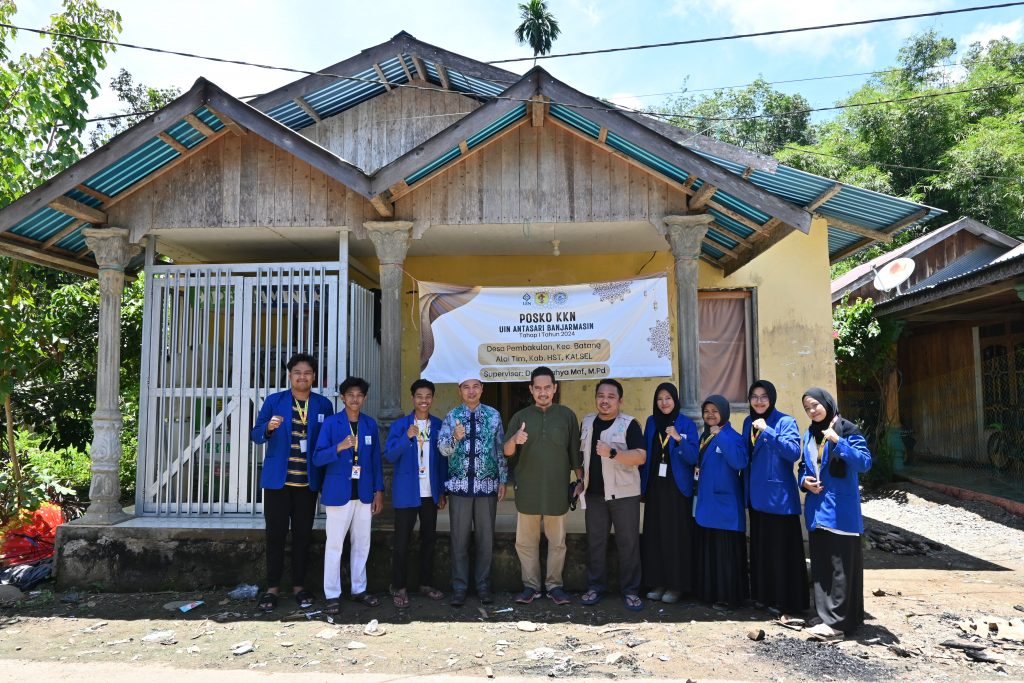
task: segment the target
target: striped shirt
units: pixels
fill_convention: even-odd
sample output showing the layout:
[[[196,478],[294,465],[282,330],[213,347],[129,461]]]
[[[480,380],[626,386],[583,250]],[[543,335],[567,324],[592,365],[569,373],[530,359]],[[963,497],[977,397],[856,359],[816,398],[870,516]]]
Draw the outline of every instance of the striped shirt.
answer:
[[[308,466],[308,444],[305,453],[302,448],[303,443],[307,443],[308,425],[308,409],[309,401],[301,401],[293,398],[292,417],[291,447],[285,484],[294,487],[309,487]]]

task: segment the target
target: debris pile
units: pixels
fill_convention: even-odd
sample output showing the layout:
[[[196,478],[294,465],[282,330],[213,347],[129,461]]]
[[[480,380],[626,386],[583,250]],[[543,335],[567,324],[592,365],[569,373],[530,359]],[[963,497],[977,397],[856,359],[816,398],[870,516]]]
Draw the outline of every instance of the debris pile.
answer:
[[[942,549],[942,544],[912,534],[906,531],[897,531],[881,529],[876,527],[865,527],[865,533],[871,548],[893,553],[898,555],[915,556],[926,555]]]

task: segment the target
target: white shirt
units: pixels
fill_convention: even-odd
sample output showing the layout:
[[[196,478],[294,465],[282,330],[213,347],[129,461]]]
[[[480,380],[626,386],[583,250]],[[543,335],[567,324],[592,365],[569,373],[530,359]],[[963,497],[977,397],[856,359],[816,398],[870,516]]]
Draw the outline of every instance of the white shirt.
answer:
[[[416,420],[416,424],[419,430],[419,436],[417,437],[418,447],[418,469],[419,477],[420,497],[432,497],[430,478],[430,424],[429,420]]]

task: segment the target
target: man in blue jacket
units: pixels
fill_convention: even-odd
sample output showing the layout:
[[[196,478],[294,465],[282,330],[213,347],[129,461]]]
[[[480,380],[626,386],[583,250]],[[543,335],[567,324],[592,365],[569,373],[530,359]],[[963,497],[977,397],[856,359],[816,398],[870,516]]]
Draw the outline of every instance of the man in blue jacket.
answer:
[[[348,377],[339,387],[346,410],[325,420],[319,435],[313,457],[314,463],[325,468],[324,472],[321,499],[326,509],[326,536],[324,567],[325,613],[332,614],[339,612],[340,584],[340,565],[345,536],[350,536],[351,598],[370,606],[378,606],[379,600],[367,591],[366,563],[370,547],[371,517],[382,510],[383,476],[378,426],[374,419],[360,412],[370,385],[360,377]]]
[[[443,485],[448,476],[448,463],[437,447],[442,420],[430,414],[436,386],[427,379],[418,379],[410,387],[414,408],[412,413],[394,422],[390,428],[383,457],[394,464],[392,490],[395,513],[395,529],[391,591],[395,606],[401,609],[410,605],[407,591],[408,551],[417,517],[420,522],[419,593],[434,600],[443,599],[443,593],[434,587],[433,577],[437,511],[446,507]]]
[[[316,379],[315,360],[310,354],[297,353],[287,363],[290,389],[270,395],[262,406],[250,436],[255,444],[269,443],[264,458],[261,480],[266,528],[267,592],[260,598],[259,607],[265,611],[271,611],[276,607],[283,568],[285,543],[290,525],[292,533],[292,555],[291,562],[293,593],[301,609],[308,609],[313,603],[313,596],[305,587],[309,548],[322,472],[310,463],[311,446],[315,444],[324,419],[333,414],[333,406],[327,398],[311,390]]]

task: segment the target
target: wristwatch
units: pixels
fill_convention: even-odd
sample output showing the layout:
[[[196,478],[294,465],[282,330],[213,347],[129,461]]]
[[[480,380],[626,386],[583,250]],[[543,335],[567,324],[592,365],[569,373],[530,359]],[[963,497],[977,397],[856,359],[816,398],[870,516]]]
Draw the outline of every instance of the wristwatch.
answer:
[[[617,455],[618,453],[617,449],[613,448],[611,448],[609,457],[610,459],[614,459]]]

